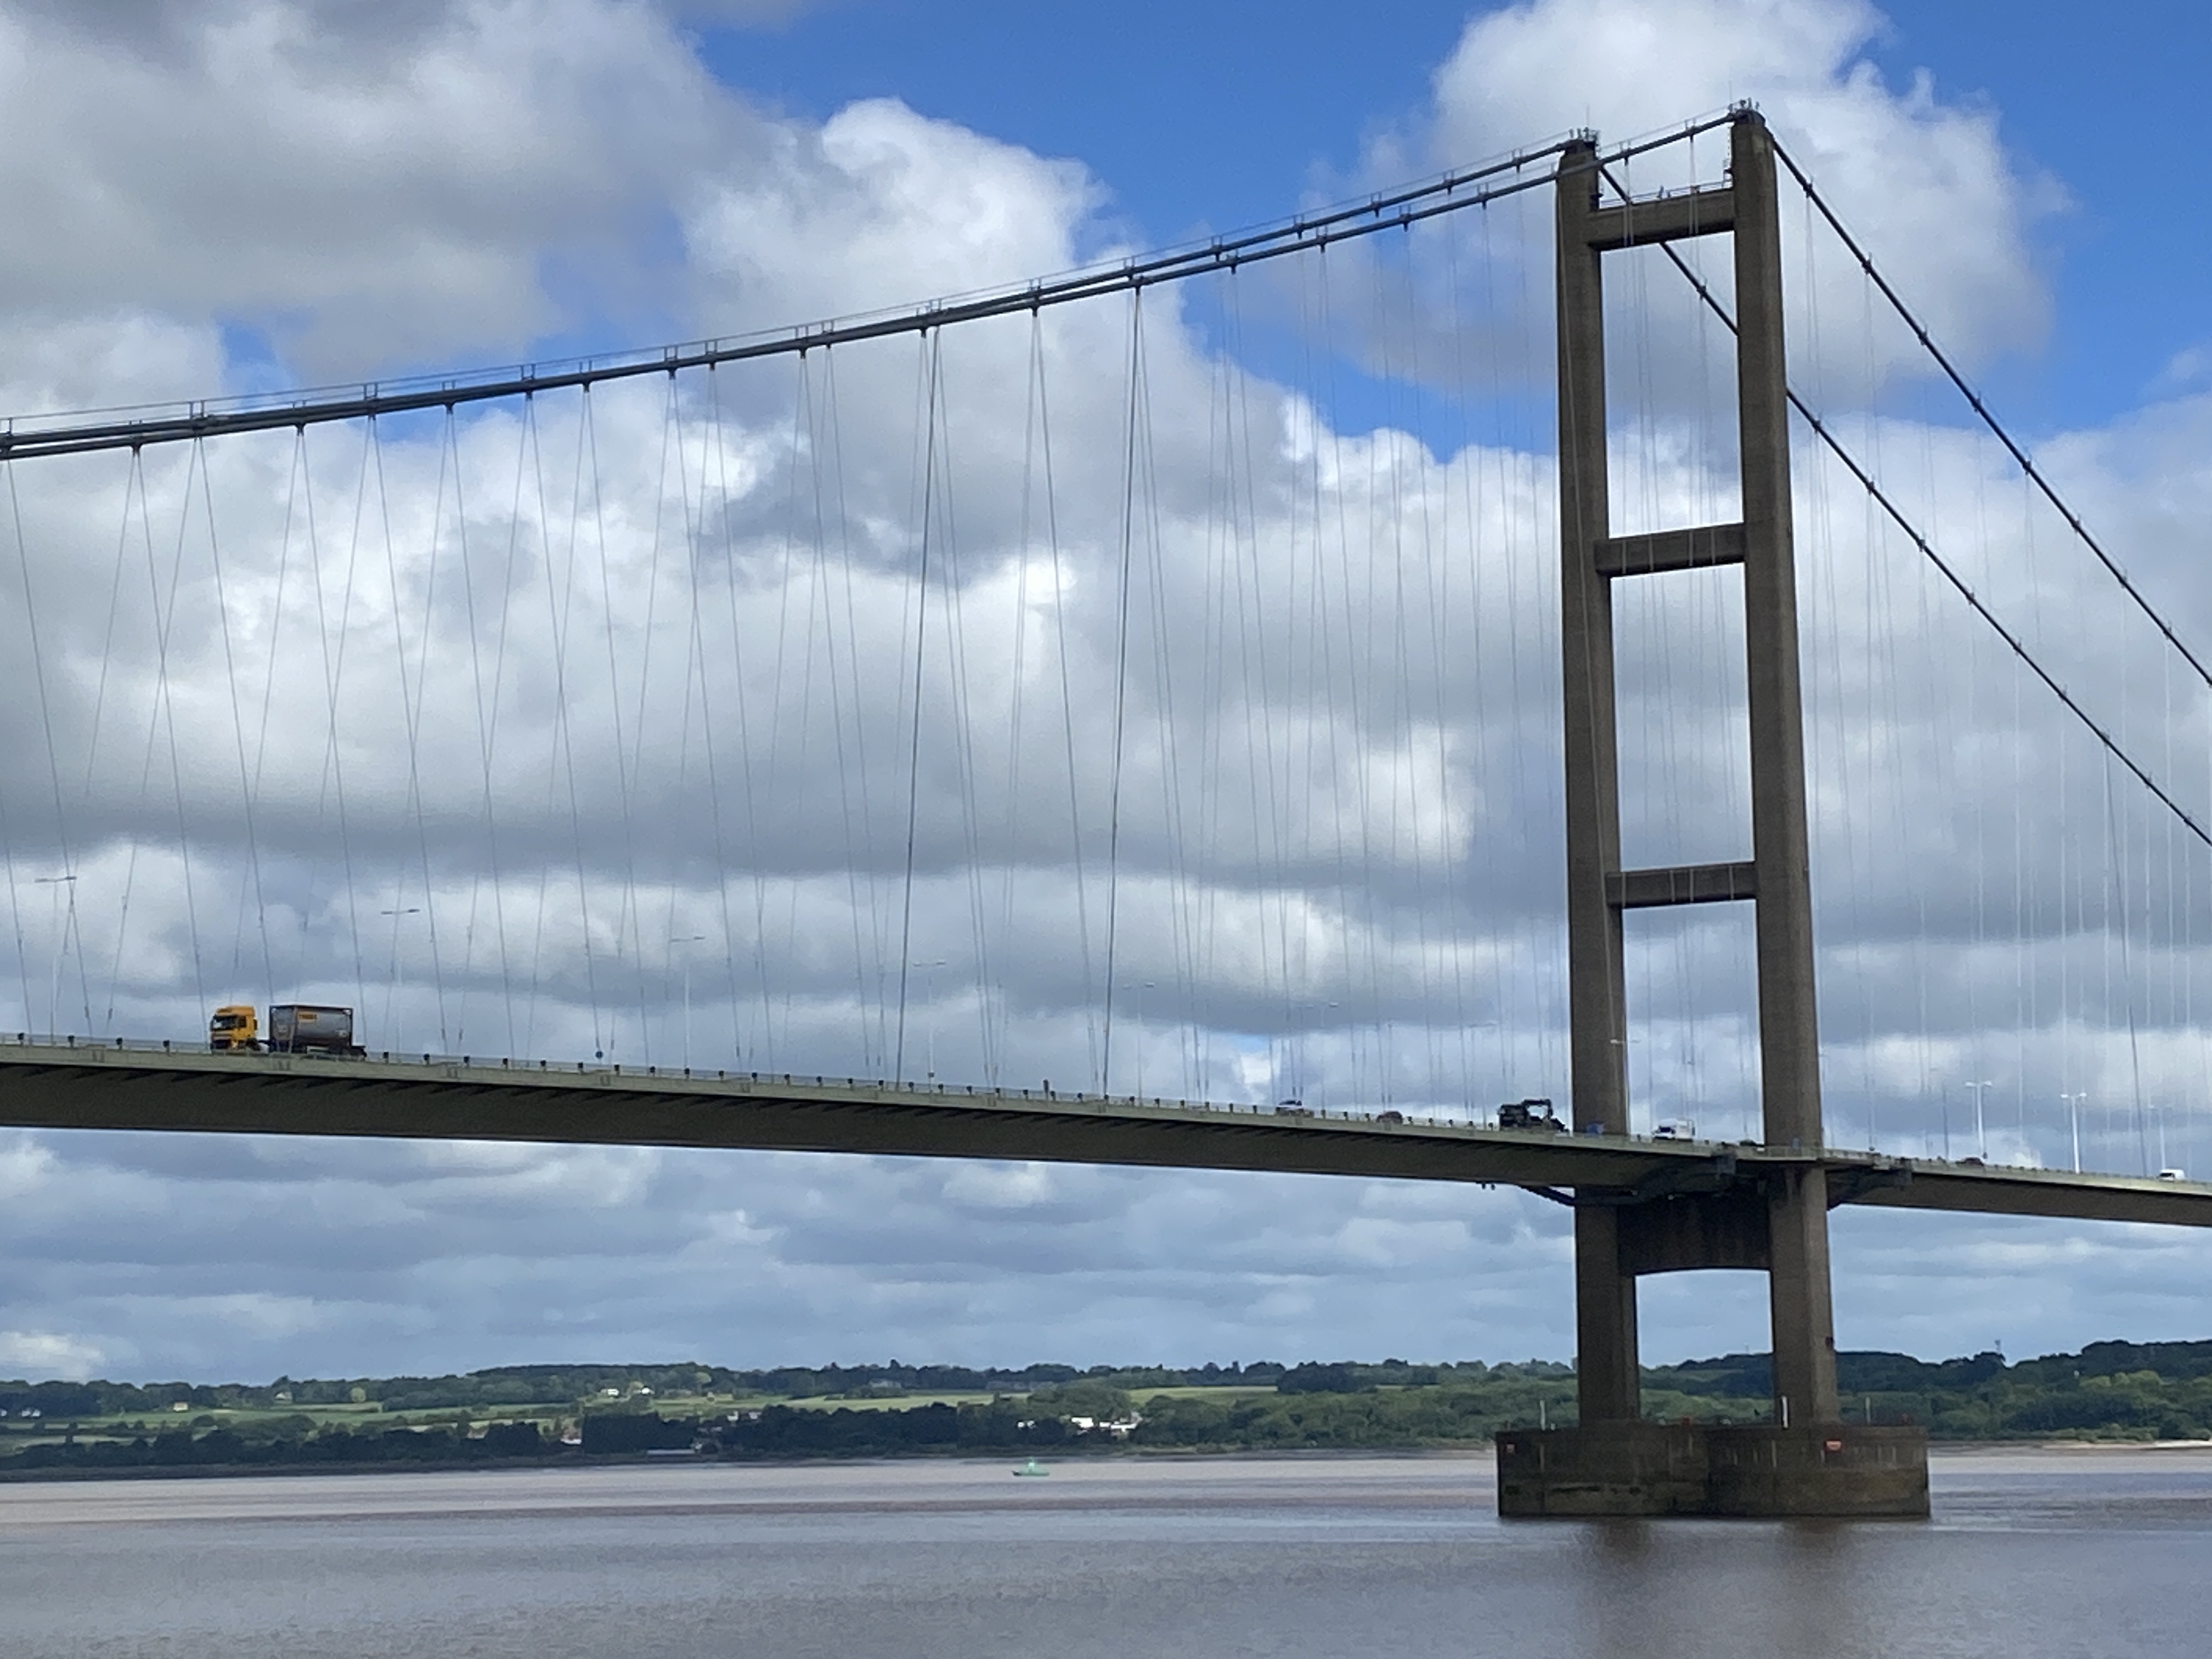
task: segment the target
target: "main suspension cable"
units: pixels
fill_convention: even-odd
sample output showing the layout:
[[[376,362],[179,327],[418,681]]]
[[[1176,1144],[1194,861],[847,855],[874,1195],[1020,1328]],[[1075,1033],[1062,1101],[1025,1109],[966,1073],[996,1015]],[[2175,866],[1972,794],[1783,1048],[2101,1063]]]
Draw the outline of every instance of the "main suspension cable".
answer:
[[[1589,135],[1575,133],[1477,167],[1320,213],[1297,216],[1249,232],[985,293],[939,299],[896,311],[794,326],[763,335],[663,346],[542,367],[538,365],[272,396],[196,400],[160,413],[137,409],[10,417],[0,422],[0,459],[66,454],[434,410],[763,357],[805,354],[815,348],[939,330],[952,324],[1020,313],[1230,270],[1415,224],[1556,184],[1558,171],[1534,169]],[[1736,118],[1724,112],[1615,148],[1571,169],[1583,173],[1695,137]]]
[[[1787,400],[1821,441],[1972,609],[1997,634],[2014,655],[2097,739],[2109,755],[2118,760],[2202,842],[2212,848],[2212,836],[2065,688],[1942,556],[1794,387],[1786,388]],[[1669,240],[1658,246],[1711,313],[1733,333],[1737,331],[1736,321]],[[1618,189],[1620,185],[1601,165],[1600,173]]]
[[[2118,584],[2142,614],[2151,622],[2206,686],[2212,687],[2212,672],[2136,586],[2000,421],[1845,227],[1808,176],[1777,139],[1773,149],[1811,203],[1894,312],[2033,485]]]

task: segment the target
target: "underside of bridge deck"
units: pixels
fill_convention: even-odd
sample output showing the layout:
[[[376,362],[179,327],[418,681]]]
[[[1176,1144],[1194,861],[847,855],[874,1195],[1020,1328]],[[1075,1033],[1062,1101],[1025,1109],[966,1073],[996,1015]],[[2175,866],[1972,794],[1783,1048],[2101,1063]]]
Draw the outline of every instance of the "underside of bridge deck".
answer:
[[[1784,1170],[1821,1170],[1830,1203],[2212,1227],[2212,1184],[1889,1158],[1860,1151],[1564,1134],[1373,1112],[1322,1113],[1065,1092],[971,1091],[784,1075],[696,1074],[453,1059],[350,1058],[0,1042],[0,1127],[612,1145],[967,1158],[1347,1176],[1521,1187],[1564,1203],[1641,1216],[1626,1225],[1632,1248],[1660,1252],[1686,1227],[1742,1231],[1728,1212],[1759,1195]],[[1692,1218],[1685,1206],[1708,1200],[1717,1207]]]
[[[1518,1186],[1575,1208],[1583,1269],[1589,1220],[1603,1221],[1613,1284],[1632,1287],[1639,1273],[1701,1267],[1772,1268],[1772,1216],[1796,1194],[1820,1191],[1822,1207],[1844,1203],[2212,1226],[2212,1185],[1895,1158],[1834,1148],[1661,1140],[1419,1120],[1392,1111],[1335,1114],[1054,1092],[916,1089],[893,1084],[749,1074],[713,1076],[426,1057],[420,1060],[0,1042],[0,1127],[563,1143],[994,1158],[1360,1176]],[[1499,1437],[1500,1508],[1509,1515],[1916,1515],[1926,1512],[1925,1442],[1918,1433],[1802,1421],[1726,1432],[1681,1430],[1630,1419]]]

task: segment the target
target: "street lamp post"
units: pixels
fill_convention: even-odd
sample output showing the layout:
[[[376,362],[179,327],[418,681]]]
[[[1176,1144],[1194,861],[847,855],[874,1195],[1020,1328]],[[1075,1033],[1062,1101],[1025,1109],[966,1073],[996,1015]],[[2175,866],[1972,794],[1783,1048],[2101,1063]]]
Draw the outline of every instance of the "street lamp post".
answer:
[[[691,1062],[691,955],[690,945],[704,940],[705,935],[672,936],[669,943],[683,947],[683,1065],[688,1073]]]
[[[1139,1000],[1134,1019],[1137,1030],[1135,1098],[1142,1099],[1145,1085],[1146,1037],[1146,1029],[1143,1005]],[[1125,981],[1117,982],[1123,992],[1147,991],[1157,988],[1158,981]]]
[[[1991,1080],[1967,1081],[1963,1086],[1973,1091],[1978,1154],[1985,1164],[1989,1157],[1986,1134],[1984,1104],[1986,1091],[1995,1085]]]
[[[49,1007],[49,1036],[59,1028],[58,1004],[70,924],[74,919],[75,872],[57,875],[34,878],[33,884],[50,886],[53,890],[54,932],[53,960]],[[67,894],[67,919],[64,915],[64,894]]]
[[[2087,1091],[2061,1092],[2060,1097],[2069,1107],[2072,1150],[2072,1166],[2075,1173],[2079,1174],[2082,1169],[2081,1146],[2080,1109],[2088,1098]]]
[[[949,964],[948,958],[937,958],[914,962],[909,965],[924,970],[924,994],[927,1010],[926,1033],[926,1055],[927,1081],[933,1084],[936,1079],[934,1060],[934,1026],[935,1023],[934,986],[934,970]]]
[[[393,918],[392,963],[393,981],[387,997],[386,1018],[387,1026],[393,1024],[392,1012],[395,1003],[401,1000],[404,990],[404,958],[398,948],[399,918],[421,915],[421,907],[397,907],[380,909],[379,915]],[[394,1033],[388,1030],[385,1038],[388,1043]]]

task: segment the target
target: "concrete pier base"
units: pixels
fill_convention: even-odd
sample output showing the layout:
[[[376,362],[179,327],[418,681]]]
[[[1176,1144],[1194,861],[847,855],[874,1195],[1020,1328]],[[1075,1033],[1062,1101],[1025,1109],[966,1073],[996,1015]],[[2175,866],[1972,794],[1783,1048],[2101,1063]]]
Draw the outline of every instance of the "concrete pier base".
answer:
[[[1638,1421],[1536,1431],[1507,1431],[1497,1436],[1499,1514],[1507,1518],[1657,1516],[1924,1518],[1929,1514],[1926,1435],[1919,1427],[1832,1425],[1785,1429],[1769,1425],[1673,1425]]]

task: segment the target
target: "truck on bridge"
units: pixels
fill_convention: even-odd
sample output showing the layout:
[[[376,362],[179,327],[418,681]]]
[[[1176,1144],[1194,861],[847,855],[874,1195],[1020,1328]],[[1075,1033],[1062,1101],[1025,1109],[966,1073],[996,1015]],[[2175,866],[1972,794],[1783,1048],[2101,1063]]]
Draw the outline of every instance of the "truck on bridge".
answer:
[[[354,1010],[347,1007],[297,1004],[270,1006],[267,1040],[262,1038],[255,1007],[251,1005],[228,1005],[216,1009],[210,1024],[210,1047],[214,1051],[236,1050],[320,1054],[352,1058],[362,1057],[366,1050],[354,1043]]]
[[[1562,1133],[1565,1127],[1554,1113],[1552,1100],[1540,1097],[1501,1104],[1498,1112],[1498,1127],[1502,1129],[1547,1131],[1553,1133]]]

